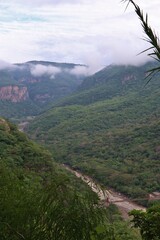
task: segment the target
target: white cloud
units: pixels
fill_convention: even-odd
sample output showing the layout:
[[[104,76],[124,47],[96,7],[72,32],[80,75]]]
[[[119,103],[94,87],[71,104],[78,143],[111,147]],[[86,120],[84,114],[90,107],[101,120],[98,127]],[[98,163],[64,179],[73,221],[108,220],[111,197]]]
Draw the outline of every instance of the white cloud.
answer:
[[[30,70],[32,75],[36,77],[39,77],[45,75],[49,75],[51,79],[52,77],[52,80],[55,76],[57,74],[61,72],[61,69],[50,65],[46,66],[45,65],[37,64],[38,65],[33,65],[29,66],[32,68]]]
[[[77,66],[75,67],[71,70],[70,71],[71,74],[78,75],[78,76],[81,75],[87,76],[89,74],[88,69],[88,67],[82,66]]]
[[[18,67],[10,63],[6,62],[2,60],[0,60],[0,70],[8,69],[9,70],[14,70]]]
[[[74,4],[81,3],[85,0],[33,0],[35,1],[31,0],[27,0],[25,3],[26,6],[27,5],[36,6],[51,5],[55,5],[59,4],[57,5],[68,4]],[[22,0],[12,0],[12,4],[14,1],[14,3],[18,3],[19,4],[24,5],[24,2],[20,1]],[[10,2],[10,0],[6,1],[9,2]]]
[[[0,4],[0,44],[1,58],[10,62],[22,62],[32,60],[45,60],[63,62],[69,62],[80,63],[90,65],[89,73],[95,72],[104,66],[113,63],[123,63],[138,64],[147,60],[146,53],[137,57],[137,54],[149,46],[142,39],[144,35],[139,20],[135,13],[132,4],[124,13],[125,5],[119,0],[68,0],[30,0],[26,1],[16,0],[7,0]],[[135,0],[149,15],[149,21],[154,29],[159,29],[159,19],[160,0]]]

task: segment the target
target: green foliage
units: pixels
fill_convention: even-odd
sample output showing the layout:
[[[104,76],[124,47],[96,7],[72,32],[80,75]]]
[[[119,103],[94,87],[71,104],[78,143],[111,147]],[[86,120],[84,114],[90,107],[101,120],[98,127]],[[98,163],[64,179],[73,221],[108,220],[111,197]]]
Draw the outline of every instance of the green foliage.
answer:
[[[77,192],[73,191],[69,184],[63,179],[57,180],[46,189],[44,197],[42,200],[39,212],[40,212],[40,216],[38,220],[39,231],[37,239],[64,239],[68,240],[77,239],[90,239],[90,232],[96,227],[98,223],[103,221],[102,209],[96,207],[97,201],[93,194],[85,193],[81,194]],[[96,206],[93,208],[94,204]],[[43,236],[41,238],[39,236]]]
[[[52,169],[52,160],[51,156],[48,151],[31,141],[27,138],[25,134],[18,131],[16,127],[4,119],[2,122],[0,121],[0,157],[1,161],[3,160],[8,166],[17,167],[21,167],[39,172],[46,172]]]
[[[23,236],[31,227],[34,222],[33,216],[36,214],[37,198],[37,194],[40,187],[39,181],[37,177],[31,174],[27,174],[25,171],[16,169],[17,170],[12,170],[9,168],[1,161],[0,164],[0,220],[0,238],[5,240],[6,239],[24,239]]]
[[[34,239],[41,240],[45,239],[54,240],[77,240],[81,239],[88,240],[92,240],[107,239],[124,240],[134,240],[134,237],[138,235],[131,231],[126,223],[122,223],[120,220],[109,223],[106,210],[98,206],[98,200],[95,194],[86,189],[82,190],[81,188],[77,192],[73,183],[66,176],[54,173],[52,178],[52,182],[45,184],[45,188],[41,185],[36,175],[27,173],[21,170],[12,171],[0,162],[0,233],[0,238],[4,240],[15,240],[19,239],[36,240]]]
[[[37,114],[41,112],[41,108],[34,103],[32,102],[34,101],[29,100],[22,102],[17,103],[13,103],[9,101],[1,100],[0,103],[0,115],[7,118],[11,119],[24,117],[37,115]]]
[[[149,208],[148,208],[146,212],[135,210],[131,211],[129,215],[133,216],[133,220],[132,221],[134,225],[134,227],[139,228],[142,236],[142,239],[147,240],[159,240],[160,238],[160,205],[158,204],[159,205],[155,205]]]
[[[91,240],[136,240],[134,239],[139,240],[141,239],[138,232],[132,230],[128,225],[128,224],[122,221],[117,221],[117,222],[110,224],[109,223],[105,225],[101,225],[96,228],[96,230],[97,236],[93,235],[91,236]]]

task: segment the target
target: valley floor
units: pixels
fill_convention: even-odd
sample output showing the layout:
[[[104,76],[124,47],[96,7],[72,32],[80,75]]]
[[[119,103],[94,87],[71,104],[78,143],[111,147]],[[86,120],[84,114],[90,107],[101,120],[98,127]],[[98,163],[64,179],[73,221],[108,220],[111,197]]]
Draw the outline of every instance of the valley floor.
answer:
[[[133,209],[146,211],[146,208],[130,200],[130,199],[123,195],[122,194],[110,189],[103,189],[99,184],[95,183],[93,179],[83,174],[78,171],[73,170],[73,169],[66,165],[63,165],[66,169],[74,174],[79,178],[80,178],[90,186],[93,191],[97,193],[99,197],[103,204],[107,207],[108,205],[113,203],[114,204],[118,207],[124,219],[128,219],[129,217],[128,213]]]

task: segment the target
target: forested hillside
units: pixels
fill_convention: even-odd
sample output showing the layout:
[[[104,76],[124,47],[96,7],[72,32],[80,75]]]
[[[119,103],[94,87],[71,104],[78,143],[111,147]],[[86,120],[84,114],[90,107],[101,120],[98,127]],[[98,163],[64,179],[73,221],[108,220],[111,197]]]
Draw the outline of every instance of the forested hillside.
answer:
[[[81,85],[78,87],[77,91],[65,98],[59,101],[56,105],[57,106],[73,105],[74,104],[87,105],[95,102],[114,98],[114,97],[123,96],[129,93],[133,93],[133,92],[141,94],[146,94],[148,90],[150,92],[153,84],[154,89],[156,84],[158,83],[153,81],[152,84],[149,84],[149,88],[146,87],[146,84],[150,78],[146,78],[149,74],[147,71],[158,66],[156,62],[149,62],[141,66],[121,65],[112,65],[108,66],[100,71],[89,77],[85,78]],[[157,73],[156,80],[159,76]]]
[[[28,128],[28,133],[35,139],[48,147],[55,157],[56,161],[67,164],[88,174],[103,184],[114,188],[128,195],[133,198],[147,198],[149,193],[155,191],[159,191],[160,179],[159,171],[160,167],[159,163],[160,155],[160,110],[159,106],[160,98],[159,91],[160,83],[158,74],[149,84],[144,84],[148,81],[144,78],[146,74],[145,70],[154,64],[150,63],[140,67],[124,66],[114,66],[105,69],[85,80],[78,93],[62,101],[49,111],[39,116],[32,122]]]
[[[0,207],[0,239],[7,240],[27,239],[30,240],[42,240],[46,239],[51,240],[77,240],[81,239],[88,240],[100,240],[113,237],[117,240],[136,239],[140,239],[137,232],[130,230],[129,226],[123,222],[116,208],[112,206],[108,209],[100,208],[98,198],[95,193],[91,192],[88,186],[84,184],[73,176],[66,174],[64,170],[55,164],[49,152],[35,143],[30,141],[25,135],[17,130],[16,126],[10,123],[4,119],[0,118]]]

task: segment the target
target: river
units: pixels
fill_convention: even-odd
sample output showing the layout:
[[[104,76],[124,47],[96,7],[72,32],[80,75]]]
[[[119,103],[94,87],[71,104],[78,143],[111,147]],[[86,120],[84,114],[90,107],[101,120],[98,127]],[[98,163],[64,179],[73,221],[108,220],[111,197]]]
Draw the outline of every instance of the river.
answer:
[[[90,177],[85,175],[78,171],[73,170],[73,169],[68,166],[63,164],[64,168],[76,175],[76,177],[80,178],[91,187],[92,191],[94,191],[98,195],[100,200],[103,201],[104,205],[106,207],[111,203],[115,204],[119,209],[124,219],[126,219],[129,217],[127,213],[134,209],[146,211],[146,208],[132,201],[128,198],[120,193],[110,189],[104,189],[98,184]]]

